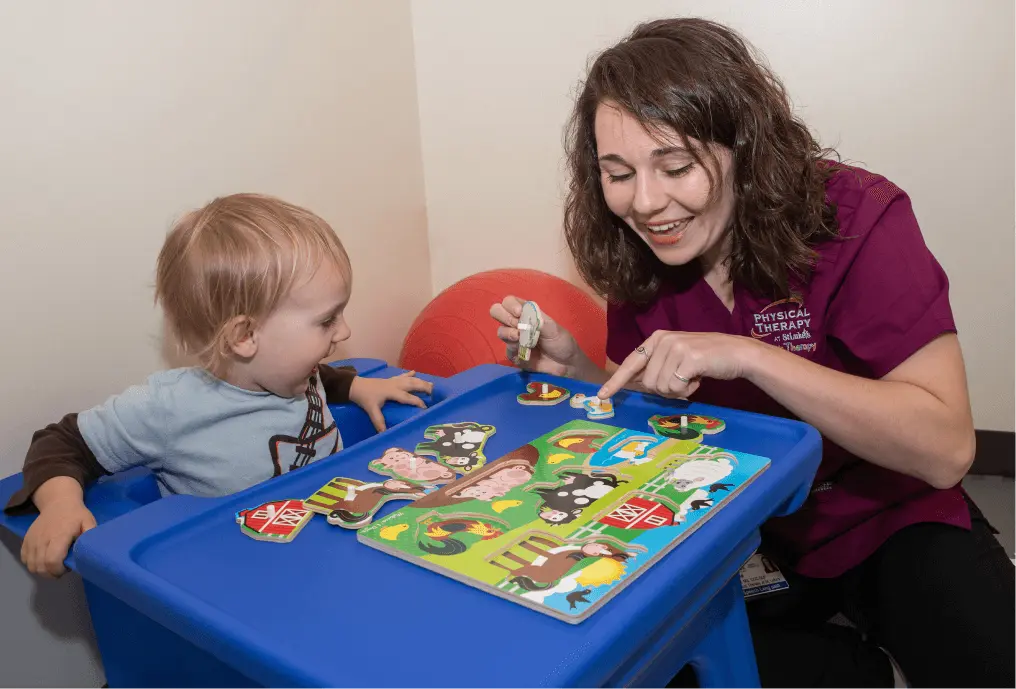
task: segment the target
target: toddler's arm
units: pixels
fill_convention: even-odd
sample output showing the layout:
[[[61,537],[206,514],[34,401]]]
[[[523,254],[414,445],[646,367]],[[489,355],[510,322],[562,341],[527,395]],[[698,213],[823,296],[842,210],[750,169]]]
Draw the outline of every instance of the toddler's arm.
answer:
[[[47,576],[59,576],[65,572],[63,561],[72,543],[80,534],[96,525],[94,518],[83,503],[83,487],[106,473],[80,434],[77,423],[77,414],[68,414],[59,422],[36,432],[27,453],[23,471],[24,483],[22,488],[12,496],[4,511],[9,514],[23,514],[38,508],[40,515],[28,530],[22,547],[21,558],[31,572]]]
[[[326,364],[318,365],[318,370],[322,386],[325,392],[327,404],[343,404],[350,401],[350,391],[353,381],[357,376],[355,369],[351,367],[333,367]]]

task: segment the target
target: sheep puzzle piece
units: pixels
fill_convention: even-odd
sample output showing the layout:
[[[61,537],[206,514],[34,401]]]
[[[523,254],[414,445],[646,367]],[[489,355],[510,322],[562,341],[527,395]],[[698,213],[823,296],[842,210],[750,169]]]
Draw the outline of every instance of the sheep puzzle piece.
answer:
[[[358,531],[360,542],[505,599],[571,623],[581,622],[633,581],[724,506],[770,465],[766,458],[576,418],[404,506]]]
[[[531,352],[537,345],[543,320],[541,311],[535,302],[528,301],[523,304],[517,328],[519,332],[519,343],[518,358],[522,361],[529,361]]]

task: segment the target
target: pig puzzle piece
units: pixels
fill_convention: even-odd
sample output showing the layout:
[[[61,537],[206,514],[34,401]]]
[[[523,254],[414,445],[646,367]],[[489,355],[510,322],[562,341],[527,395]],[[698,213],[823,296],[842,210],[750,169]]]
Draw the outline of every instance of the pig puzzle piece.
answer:
[[[301,500],[287,499],[263,503],[256,507],[237,511],[234,517],[244,534],[255,540],[270,542],[287,543],[292,541],[313,516],[312,512],[306,508]]]
[[[528,301],[523,304],[517,328],[519,332],[519,344],[518,357],[522,362],[530,359],[531,352],[537,345],[543,321],[542,313],[535,302]]]
[[[356,479],[337,477],[321,488],[302,503],[308,510],[325,515],[328,523],[350,529],[358,529],[370,523],[373,517],[383,504],[395,499],[414,500],[425,496],[423,485],[393,478],[380,482],[367,483]]]
[[[565,388],[550,383],[528,382],[526,392],[518,395],[517,400],[519,404],[531,406],[552,406],[560,403],[568,399],[571,393]]]
[[[653,415],[648,421],[650,427],[656,434],[664,437],[701,442],[703,435],[720,433],[725,429],[725,422],[719,418],[693,414],[675,414],[673,415]]]
[[[486,442],[496,431],[495,426],[479,424],[474,422],[461,422],[431,426],[424,433],[426,440],[416,446],[415,453],[419,455],[435,457],[439,463],[456,471],[465,474],[482,466],[486,460],[483,450]]]
[[[436,486],[451,482],[457,478],[455,470],[427,457],[423,457],[401,448],[388,448],[381,457],[368,463],[368,468],[375,473],[428,486]]]
[[[601,400],[596,397],[586,397],[582,403],[582,407],[586,412],[588,419],[595,421],[608,419],[614,416],[614,409],[612,399]]]

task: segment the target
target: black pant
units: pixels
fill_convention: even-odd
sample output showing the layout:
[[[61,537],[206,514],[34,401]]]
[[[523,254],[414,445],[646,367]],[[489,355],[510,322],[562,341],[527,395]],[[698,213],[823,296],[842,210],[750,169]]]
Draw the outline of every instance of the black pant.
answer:
[[[900,530],[863,563],[836,579],[811,579],[781,568],[791,588],[765,597],[749,600],[747,607],[762,687],[848,687],[893,686],[892,666],[880,645],[897,661],[910,687],[1014,687],[1016,601],[1013,564],[993,535],[993,530],[975,506],[971,505],[973,528],[969,531],[942,524],[918,524]],[[672,681],[671,686],[696,686],[689,667]],[[856,629],[827,622],[839,612],[856,624]]]

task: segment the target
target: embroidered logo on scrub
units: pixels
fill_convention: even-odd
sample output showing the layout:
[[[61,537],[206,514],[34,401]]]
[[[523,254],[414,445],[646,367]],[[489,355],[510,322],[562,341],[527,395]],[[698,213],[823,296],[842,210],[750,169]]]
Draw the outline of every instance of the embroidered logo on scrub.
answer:
[[[814,352],[816,347],[811,331],[811,314],[798,295],[772,302],[755,315],[751,335],[754,339],[767,340],[774,344],[779,345],[792,352]]]

